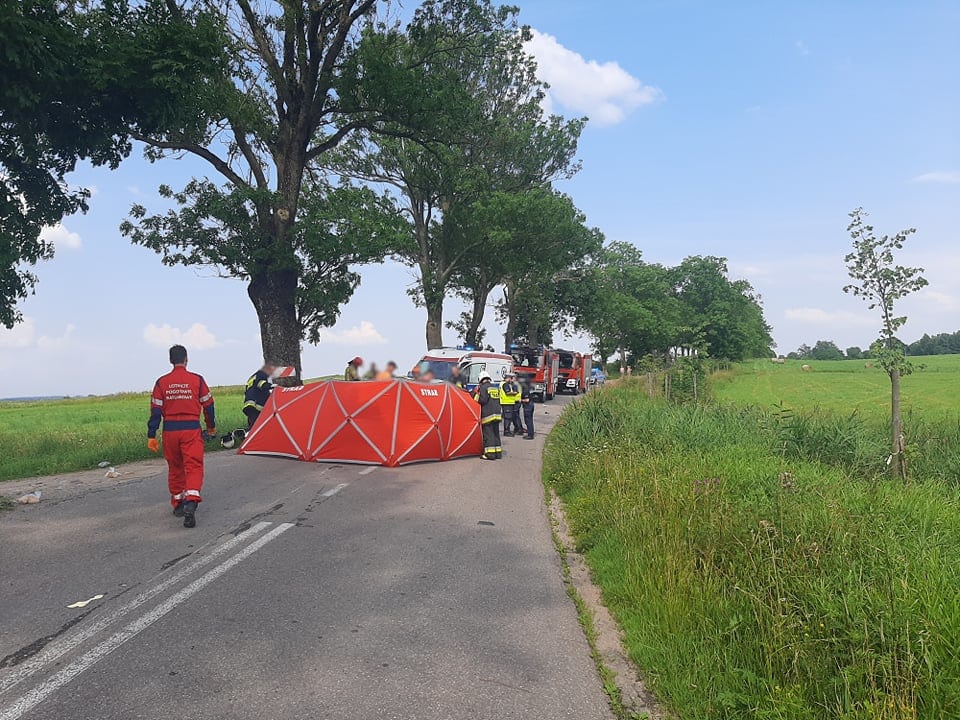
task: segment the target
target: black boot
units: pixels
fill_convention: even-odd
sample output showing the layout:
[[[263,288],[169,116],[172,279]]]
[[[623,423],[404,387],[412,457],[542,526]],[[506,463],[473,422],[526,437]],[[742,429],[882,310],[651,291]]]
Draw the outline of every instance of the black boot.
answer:
[[[176,517],[183,517],[184,513],[183,504],[184,506],[184,501],[180,500],[173,508],[173,515]]]
[[[195,514],[197,509],[197,502],[193,501],[186,501],[182,503],[182,511],[184,519],[183,524],[185,528],[192,528],[196,526],[196,518]]]

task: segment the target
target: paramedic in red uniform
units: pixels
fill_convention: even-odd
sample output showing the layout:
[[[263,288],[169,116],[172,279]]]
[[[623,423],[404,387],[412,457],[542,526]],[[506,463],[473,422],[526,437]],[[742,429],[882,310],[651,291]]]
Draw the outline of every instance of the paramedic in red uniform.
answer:
[[[148,423],[148,448],[155,453],[160,450],[156,435],[163,420],[163,452],[168,464],[168,482],[174,516],[184,518],[184,527],[193,528],[196,524],[195,513],[201,498],[204,469],[204,446],[199,417],[203,412],[208,435],[215,435],[214,400],[203,377],[187,370],[187,351],[182,345],[175,345],[169,349],[169,358],[174,370],[157,380],[151,398],[151,414]]]

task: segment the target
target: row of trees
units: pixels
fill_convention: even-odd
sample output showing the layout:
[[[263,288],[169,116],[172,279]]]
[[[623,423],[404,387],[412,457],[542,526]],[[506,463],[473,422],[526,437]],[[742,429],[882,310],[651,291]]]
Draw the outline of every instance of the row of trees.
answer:
[[[960,331],[953,333],[942,333],[932,336],[925,334],[918,340],[907,345],[898,339],[894,338],[891,345],[909,356],[924,356],[950,354],[960,354]],[[805,359],[818,360],[869,359],[874,356],[870,349],[864,350],[857,346],[848,347],[845,351],[840,349],[835,342],[828,340],[818,340],[813,346],[801,345],[796,351],[789,353],[786,357],[790,359]]]
[[[644,262],[637,248],[619,243],[604,246],[603,236],[553,183],[578,172],[577,145],[586,121],[543,114],[544,85],[537,79],[535,61],[524,51],[530,30],[517,25],[517,8],[495,6],[488,0],[425,0],[405,27],[390,18],[387,0],[317,0],[303,1],[113,0],[103,3],[27,0],[0,5],[0,38],[10,50],[0,58],[4,105],[0,126],[2,235],[14,239],[0,256],[0,321],[9,326],[18,319],[15,303],[31,290],[36,280],[25,268],[54,252],[39,230],[86,206],[87,192],[67,186],[66,177],[80,158],[115,167],[140,142],[153,162],[189,154],[207,161],[213,175],[193,178],[181,188],[160,187],[173,208],[160,214],[135,204],[120,229],[131,241],[157,252],[165,264],[213,266],[223,276],[243,279],[259,319],[264,355],[299,369],[301,341],[316,341],[360,283],[358,266],[392,257],[412,268],[417,278],[409,293],[426,311],[426,346],[442,346],[444,328],[455,330],[466,343],[481,344],[483,319],[490,304],[506,327],[505,341],[548,342],[560,327],[592,334],[600,354],[665,354],[675,347],[732,359],[769,354],[770,337],[757,296],[745,281],[729,281],[723,258],[693,257],[673,269]],[[468,310],[452,321],[443,317],[444,300],[454,295],[464,300]]]
[[[770,329],[764,318],[760,298],[746,280],[730,280],[725,258],[693,255],[674,267],[645,262],[640,251],[629,243],[613,243],[591,258],[566,281],[555,285],[555,317],[575,330],[587,333],[595,339],[595,351],[603,358],[618,352],[622,362],[650,355],[666,357],[671,354],[694,354],[734,360],[772,355]]]

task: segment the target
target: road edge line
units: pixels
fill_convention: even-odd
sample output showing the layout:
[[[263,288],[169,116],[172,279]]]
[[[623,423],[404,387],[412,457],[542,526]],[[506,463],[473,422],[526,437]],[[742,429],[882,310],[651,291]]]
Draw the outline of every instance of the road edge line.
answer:
[[[17,666],[8,674],[0,678],[0,696],[41,670],[55,660],[70,652],[97,634],[101,632],[187,576],[240,545],[273,524],[265,521],[252,526],[246,530],[212,549],[209,553],[198,557],[193,563],[183,566],[161,582],[139,593],[132,601],[91,623],[83,627],[77,632],[52,644],[32,658]],[[163,574],[159,573],[151,581]]]
[[[291,523],[282,523],[191,583],[146,614],[142,616],[93,648],[71,664],[31,690],[5,709],[0,712],[0,720],[16,720],[105,657],[147,628],[251,555],[283,533],[296,526]]]

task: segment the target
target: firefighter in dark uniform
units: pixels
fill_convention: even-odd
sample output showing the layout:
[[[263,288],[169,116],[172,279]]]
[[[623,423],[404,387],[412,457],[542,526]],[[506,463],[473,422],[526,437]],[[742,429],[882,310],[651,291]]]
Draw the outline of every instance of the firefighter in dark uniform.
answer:
[[[252,428],[266,404],[273,386],[270,379],[276,369],[276,365],[268,362],[261,369],[257,371],[247,380],[246,384],[242,411],[247,418],[248,424],[248,429]]]
[[[502,419],[500,405],[499,388],[492,384],[490,373],[482,372],[479,376],[479,382],[474,397],[480,406],[481,424],[483,443],[482,459],[493,460],[502,459],[502,445],[500,435],[500,423]]]
[[[521,381],[521,398],[520,405],[523,415],[523,423],[525,426],[525,432],[524,439],[530,440],[534,440],[534,419],[535,405],[532,398],[529,377],[524,377]]]

